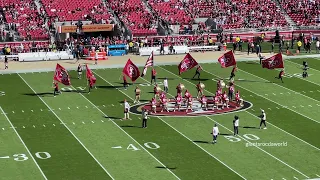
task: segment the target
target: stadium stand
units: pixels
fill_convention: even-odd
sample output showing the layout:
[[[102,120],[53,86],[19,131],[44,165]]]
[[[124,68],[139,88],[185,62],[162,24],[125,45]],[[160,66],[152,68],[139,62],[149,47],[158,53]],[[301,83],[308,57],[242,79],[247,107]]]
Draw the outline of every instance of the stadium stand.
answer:
[[[299,26],[313,26],[318,24],[320,19],[320,1],[318,0],[279,0],[282,6],[293,21]]]
[[[22,38],[27,39],[46,39],[49,37],[48,33],[45,28],[44,20],[40,14],[38,12],[35,4],[34,1],[30,0],[3,0],[0,2],[3,9],[3,10],[5,21],[9,26],[10,31],[11,30],[16,30]]]
[[[150,12],[149,12],[143,4],[141,0],[119,0],[117,1],[109,0],[109,3],[111,7],[119,17],[122,22],[131,30],[132,34],[137,36],[156,35],[157,33],[157,22]]]
[[[101,22],[102,19],[106,20],[107,22],[111,21],[110,18],[111,16],[105,7],[100,0],[83,1],[80,3],[76,0],[41,0],[42,3],[46,12],[51,19],[56,19],[59,21],[69,21],[88,20],[92,20],[95,22]]]
[[[273,27],[282,27],[287,25],[285,18],[279,7],[277,7],[274,1],[270,0],[258,0],[254,1],[250,0],[235,0],[228,2],[224,0],[218,0],[214,3],[205,1],[197,0],[189,0],[186,6],[190,12],[194,12],[197,17],[206,17],[210,16],[214,18],[218,25],[224,29],[245,28],[250,28]],[[213,9],[210,11],[207,9]]]
[[[184,4],[179,0],[170,0],[166,1],[158,0],[149,0],[148,2],[152,8],[158,14],[156,15],[160,17],[170,24],[179,25],[177,24],[187,25],[194,22],[192,21],[194,20],[188,12],[187,13],[185,7],[184,9]]]

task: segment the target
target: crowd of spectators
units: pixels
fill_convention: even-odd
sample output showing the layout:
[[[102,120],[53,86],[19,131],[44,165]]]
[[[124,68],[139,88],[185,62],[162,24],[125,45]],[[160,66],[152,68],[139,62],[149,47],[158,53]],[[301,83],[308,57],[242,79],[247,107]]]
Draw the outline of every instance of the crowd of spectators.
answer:
[[[25,40],[38,39],[46,39],[49,37],[48,33],[45,28],[45,23],[43,18],[38,12],[35,5],[34,1],[30,0],[2,0],[1,5],[3,12],[5,16],[6,23],[8,24],[9,28],[9,30],[17,31],[19,33],[20,37],[24,38]]]
[[[282,6],[293,21],[299,26],[308,26],[312,25],[312,26],[320,24],[320,1],[318,0],[279,0]]]
[[[123,23],[131,30],[132,34],[137,36],[146,35],[157,35],[158,20],[154,18],[154,16],[148,11],[144,5],[141,0],[116,0],[118,1],[109,0],[109,4],[110,6],[118,16]]]

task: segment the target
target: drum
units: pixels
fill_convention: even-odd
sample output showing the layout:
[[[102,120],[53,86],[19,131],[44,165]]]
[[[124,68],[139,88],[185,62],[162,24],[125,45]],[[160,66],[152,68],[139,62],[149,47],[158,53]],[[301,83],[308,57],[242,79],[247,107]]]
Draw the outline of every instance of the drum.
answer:
[[[225,82],[221,81],[220,85],[221,87],[225,87]]]
[[[229,85],[227,85],[224,87],[229,88]]]
[[[206,88],[204,87],[206,86],[202,83],[200,83],[201,90],[202,89]]]
[[[179,86],[181,90],[184,90],[185,88],[186,87],[182,84],[179,85],[181,86]]]

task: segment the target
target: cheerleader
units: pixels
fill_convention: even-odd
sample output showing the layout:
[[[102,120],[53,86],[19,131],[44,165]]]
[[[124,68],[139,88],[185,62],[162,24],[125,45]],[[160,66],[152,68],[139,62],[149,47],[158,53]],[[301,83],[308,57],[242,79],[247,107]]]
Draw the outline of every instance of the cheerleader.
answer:
[[[223,104],[223,108],[222,106],[223,110],[225,106],[226,107],[229,108],[229,104],[228,106],[229,102],[229,99],[226,93],[226,92],[225,90],[222,96]]]
[[[163,99],[162,97],[160,101],[162,106],[161,112],[163,112],[163,110],[166,110],[168,113],[169,111],[167,107],[168,101],[166,97],[167,96],[163,96]]]
[[[179,93],[180,95],[182,91],[181,87],[181,84],[180,82],[176,88],[177,92],[177,96]]]
[[[217,94],[214,98],[214,107],[216,107],[217,110],[218,108],[218,106],[221,101],[219,96]],[[215,108],[213,108],[213,109],[214,109]]]
[[[186,112],[188,112],[190,106],[190,108],[191,112],[192,110],[192,104],[193,102],[191,94],[187,99],[187,103]]]
[[[184,104],[185,103],[186,103],[188,99],[191,95],[187,89],[185,92],[184,98],[185,98]]]
[[[158,91],[159,88],[157,84],[156,84],[154,88],[154,98],[157,99],[155,98],[159,97],[159,89]]]
[[[138,86],[136,87],[134,93],[135,91],[135,98],[134,103],[137,103],[135,102],[140,103],[140,95],[141,91]]]
[[[200,82],[196,85],[197,93],[197,99],[203,95],[203,90],[201,86],[201,82],[199,81]]]
[[[156,105],[157,101],[156,103],[156,98],[152,98],[151,102],[152,106],[152,110],[155,114],[156,112]]]
[[[237,90],[235,97],[236,102],[238,106],[242,106],[243,102],[243,100],[241,99],[239,90]]]
[[[201,108],[205,108],[205,110],[209,110],[208,109],[207,99],[205,95],[202,95],[201,100]]]
[[[180,111],[182,99],[181,94],[178,94],[175,99],[176,103],[175,105],[174,112],[176,111],[176,107],[178,107],[178,111]]]

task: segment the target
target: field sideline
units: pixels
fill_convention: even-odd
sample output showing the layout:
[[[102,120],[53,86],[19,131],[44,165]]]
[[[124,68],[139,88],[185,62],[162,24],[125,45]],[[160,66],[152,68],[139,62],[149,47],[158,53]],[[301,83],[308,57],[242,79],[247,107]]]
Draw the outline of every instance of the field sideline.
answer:
[[[152,116],[148,122],[148,129],[141,129],[141,116],[131,113],[132,120],[123,120],[123,100],[127,99],[133,106],[134,89],[137,84],[142,90],[142,104],[153,97],[153,87],[150,83],[150,70],[144,78],[140,78],[125,91],[119,79],[121,68],[103,68],[93,70],[97,79],[96,88],[89,94],[87,93],[85,76],[78,80],[76,71],[70,71],[72,86],[68,87],[62,86],[63,93],[54,98],[52,94],[52,72],[14,73],[0,75],[0,111],[0,138],[1,142],[0,151],[0,179],[10,180],[25,179],[140,179],[250,179],[283,180],[320,178],[320,143],[319,138],[320,120],[318,116],[320,105],[320,59],[315,57],[306,59],[296,57],[285,60],[286,74],[283,84],[275,78],[279,71],[262,69],[257,61],[238,61],[239,70],[236,74],[236,90],[240,90],[243,99],[253,104],[250,109],[218,115],[179,117]],[[169,80],[169,97],[176,95],[175,86],[181,82],[195,97],[197,80],[191,79],[195,70],[177,76],[177,65],[156,65],[158,82],[162,82],[166,76]],[[213,95],[216,90],[216,79],[221,78],[229,78],[231,68],[222,69],[218,63],[204,63],[204,70],[201,74],[201,80],[206,86],[205,95]],[[259,129],[260,108],[266,110],[268,130]],[[211,128],[216,122],[221,132],[217,144],[212,144]],[[310,67],[309,77],[304,80],[301,76],[301,65],[303,60],[307,60]],[[240,118],[239,136],[233,136],[232,119],[237,114]],[[282,143],[282,146],[252,146],[251,143],[270,143]]]

